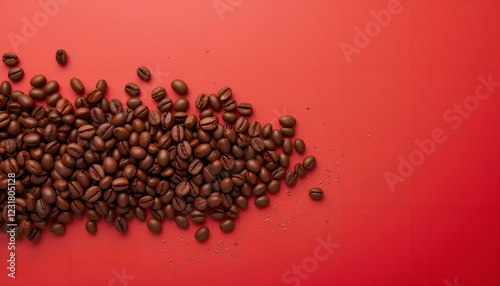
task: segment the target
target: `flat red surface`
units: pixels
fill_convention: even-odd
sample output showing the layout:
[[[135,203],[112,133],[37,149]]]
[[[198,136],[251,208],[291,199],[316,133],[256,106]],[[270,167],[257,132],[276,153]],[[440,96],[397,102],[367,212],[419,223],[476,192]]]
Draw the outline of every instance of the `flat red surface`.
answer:
[[[25,78],[13,87],[27,91],[30,77],[41,72],[61,83],[61,94],[74,100],[76,96],[69,86],[69,78],[80,77],[88,89],[103,77],[108,81],[108,98],[128,99],[122,88],[128,81],[141,84],[143,101],[154,109],[149,93],[156,85],[163,85],[172,99],[178,99],[168,85],[173,78],[183,78],[191,89],[187,97],[192,101],[200,92],[211,93],[226,85],[232,86],[235,100],[252,102],[255,111],[251,119],[278,125],[277,118],[283,114],[294,114],[298,121],[296,134],[307,142],[307,155],[316,155],[318,166],[292,188],[283,186],[278,194],[272,195],[270,207],[258,211],[253,205],[241,213],[233,232],[225,235],[211,219],[207,224],[211,229],[210,239],[202,244],[194,240],[195,225],[183,231],[172,221],[164,221],[162,234],[153,235],[142,221],[131,220],[128,234],[120,235],[112,226],[100,221],[97,235],[88,235],[84,228],[85,219],[76,219],[67,225],[67,232],[59,237],[45,230],[39,243],[33,244],[24,239],[16,244],[16,279],[7,278],[7,236],[0,234],[0,285],[382,285],[500,285],[500,112],[500,85],[481,87],[480,77],[500,82],[500,2],[487,0],[438,1],[434,0],[266,1],[259,0],[173,1],[55,1],[1,1],[0,52],[17,51]],[[423,156],[415,140],[427,142],[438,131],[440,141]],[[153,75],[150,84],[139,81],[135,71],[140,64],[149,67]],[[57,65],[53,56],[59,47],[68,50],[69,62],[64,68]],[[306,194],[311,187],[323,187],[326,197],[320,202],[312,201]],[[419,166],[398,171],[401,157]],[[354,52],[347,58],[342,51],[349,44]],[[356,27],[368,31],[368,38],[357,35]],[[392,190],[386,179],[388,171],[395,180]],[[6,79],[8,68],[1,63],[2,80]],[[390,20],[378,11],[393,10]],[[320,241],[329,241],[331,250],[327,252]],[[294,164],[304,157],[294,154],[291,159]],[[465,111],[455,110],[454,104],[465,105]],[[384,25],[375,24],[377,14]],[[44,3],[53,3],[49,8],[42,8]]]

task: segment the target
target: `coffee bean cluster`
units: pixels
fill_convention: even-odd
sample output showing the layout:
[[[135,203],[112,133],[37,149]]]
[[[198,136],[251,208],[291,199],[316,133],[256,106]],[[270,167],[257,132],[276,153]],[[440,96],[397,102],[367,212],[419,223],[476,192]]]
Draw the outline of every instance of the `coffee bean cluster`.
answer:
[[[250,122],[247,117],[252,114],[253,106],[246,102],[236,103],[230,87],[223,87],[215,94],[199,94],[194,104],[200,111],[198,115],[186,113],[190,102],[184,97],[174,102],[166,96],[166,89],[160,86],[152,91],[151,97],[158,102],[157,110],[152,110],[136,97],[141,91],[136,83],[126,83],[125,90],[131,97],[124,106],[118,99],[106,99],[107,82],[101,79],[87,92],[81,80],[72,77],[69,84],[79,96],[74,103],[58,94],[59,84],[56,80],[47,81],[45,75],[35,75],[30,81],[32,88],[28,93],[11,89],[10,81],[2,81],[0,89],[0,201],[2,230],[6,232],[8,213],[7,190],[9,183],[8,174],[15,174],[16,237],[26,236],[31,241],[37,241],[43,229],[49,228],[53,234],[65,233],[65,225],[74,217],[87,216],[85,227],[90,234],[97,231],[97,221],[102,217],[106,223],[113,223],[118,232],[128,231],[128,220],[134,216],[140,220],[145,220],[149,211],[153,217],[147,220],[147,227],[154,232],[160,232],[165,219],[173,219],[178,226],[185,228],[191,223],[203,224],[207,216],[220,221],[220,229],[225,232],[232,230],[241,209],[246,209],[250,197],[259,208],[269,204],[268,193],[276,193],[280,188],[282,178],[289,187],[317,163],[313,156],[307,157],[290,171],[286,171],[290,164],[289,155],[294,149],[300,153],[306,152],[303,139],[290,140],[295,133],[296,118],[288,114],[279,119],[281,127],[275,128],[269,123],[263,126],[257,121]],[[18,56],[7,52],[3,57],[3,63],[12,67],[7,76],[13,81],[22,80],[23,69],[17,66]],[[184,81],[177,79],[170,84],[173,90],[183,96],[189,89]],[[146,67],[139,67],[137,73],[141,80],[148,81],[152,75]],[[199,240],[208,239],[209,229],[201,226],[194,236]],[[56,62],[64,66],[68,57],[65,50],[57,50]],[[322,198],[322,190],[316,188],[310,191],[311,198]],[[222,122],[212,113],[223,109]],[[35,105],[44,100],[47,106]]]

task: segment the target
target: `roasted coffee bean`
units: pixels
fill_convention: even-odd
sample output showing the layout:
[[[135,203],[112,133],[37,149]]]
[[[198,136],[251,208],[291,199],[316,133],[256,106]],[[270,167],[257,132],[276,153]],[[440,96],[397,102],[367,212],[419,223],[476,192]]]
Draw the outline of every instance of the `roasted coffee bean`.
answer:
[[[180,215],[179,215],[175,217],[175,222],[179,227],[183,228],[187,228],[189,225],[189,221],[186,216]]]
[[[323,190],[320,188],[312,188],[309,192],[309,196],[313,199],[319,199],[323,198]]]
[[[228,232],[234,229],[235,224],[234,220],[230,219],[225,219],[220,223],[219,228],[224,232]]]
[[[195,236],[195,238],[199,241],[203,241],[207,239],[208,239],[210,232],[208,227],[201,227],[196,231]]]
[[[41,89],[37,88],[34,88],[29,91],[29,96],[33,98],[33,99],[37,101],[41,101],[45,100],[46,96],[45,92]]]
[[[271,136],[271,133],[273,130],[272,124],[268,123],[267,124],[266,123],[262,129],[262,136],[265,138],[269,138],[267,137]],[[276,146],[277,145],[275,141]]]
[[[234,99],[230,98],[224,102],[223,107],[226,111],[230,112],[234,111],[237,107],[237,103]]]
[[[94,88],[90,90],[89,90],[86,95],[87,101],[90,103],[95,103],[101,100],[102,98],[102,93],[98,88]]]
[[[246,132],[248,130],[249,124],[248,119],[244,117],[240,117],[236,122],[234,126],[235,131],[242,133]]]
[[[87,221],[85,225],[85,227],[88,233],[93,234],[97,231],[97,224],[93,221]]]
[[[6,81],[3,81],[0,86],[0,93],[4,95],[5,96],[10,96],[11,92],[11,86],[10,82]]]
[[[31,110],[34,106],[34,101],[32,97],[25,94],[22,94],[18,96],[18,102],[24,110]]]
[[[276,179],[270,181],[267,186],[267,190],[271,193],[274,193],[278,191],[280,187],[280,181]]]
[[[278,129],[274,129],[271,134],[271,139],[276,146],[281,146],[283,142],[283,137],[281,131]]]
[[[128,223],[123,217],[119,216],[115,219],[115,220],[114,224],[117,231],[121,233],[123,233],[127,231],[128,229]]]
[[[286,138],[286,139],[283,140],[282,147],[283,152],[288,155],[292,153],[293,149],[294,148],[293,143],[291,139]]]
[[[202,93],[197,98],[195,102],[195,107],[199,109],[203,109],[204,108],[208,105],[209,101],[208,96],[206,94]]]
[[[106,80],[102,79],[100,80],[96,83],[96,88],[100,91],[102,95],[104,95],[107,89],[107,84]]]
[[[162,229],[162,225],[160,221],[161,220],[159,220],[155,218],[149,218],[147,222],[147,226],[151,231],[155,233],[159,233]]]
[[[291,115],[284,115],[279,118],[279,122],[283,127],[287,127],[290,128],[294,127],[296,123],[296,118]]]
[[[213,110],[209,109],[204,109],[206,110],[202,110],[199,115],[199,118],[202,119],[204,118],[213,116]]]
[[[81,80],[75,77],[74,77],[70,79],[70,84],[72,88],[76,93],[81,95],[83,94],[85,89],[83,84]]]
[[[189,106],[189,102],[188,100],[184,98],[179,98],[181,99],[176,100],[173,107],[175,111],[180,112],[184,112],[188,110]]]
[[[4,53],[2,59],[3,63],[7,65],[8,66],[13,66],[17,65],[18,61],[18,57],[16,54],[12,53]]]
[[[314,168],[314,167],[316,163],[316,158],[313,156],[306,156],[308,157],[304,158],[303,162],[304,168],[308,170]]]
[[[140,87],[133,83],[127,83],[125,87],[125,91],[128,95],[133,96],[138,96],[140,92]]]
[[[78,130],[78,136],[84,139],[90,139],[95,135],[96,131],[95,127],[92,125],[82,125]]]
[[[65,65],[67,62],[67,54],[65,50],[63,49],[59,49],[58,51],[57,49],[55,56],[57,63],[61,65]]]
[[[289,186],[290,186],[294,185],[297,179],[297,173],[294,171],[289,171],[286,175],[285,179],[285,183]]]
[[[140,66],[137,70],[137,74],[141,79],[145,81],[149,81],[151,77],[151,73],[148,68],[144,67],[145,66]]]
[[[222,116],[223,120],[228,123],[231,124],[233,124],[238,120],[238,116],[233,112],[224,112]]]
[[[243,115],[244,116],[249,116],[251,115],[253,111],[253,106],[249,103],[245,102],[238,104],[238,110],[239,114]]]
[[[219,91],[217,95],[221,101],[224,101],[230,98],[232,93],[232,92],[231,88],[227,87],[222,87]]]
[[[188,86],[187,85],[183,80],[179,79],[176,79],[171,82],[171,86],[174,91],[179,94],[184,95],[186,94],[188,90]]]
[[[295,133],[295,129],[293,128],[281,127],[280,130],[283,136],[288,137],[293,137],[293,136]]]
[[[18,67],[13,67],[15,68],[10,69],[8,73],[8,78],[15,82],[19,81],[23,78],[24,74],[24,70],[22,68]]]
[[[256,206],[260,207],[264,207],[268,205],[270,200],[268,196],[264,194],[265,195],[258,196],[260,197],[255,198],[254,202]]]
[[[154,100],[159,101],[165,98],[166,94],[166,89],[160,86],[161,87],[157,87],[151,92],[151,96]]]
[[[297,163],[294,167],[294,171],[300,176],[304,176],[306,172],[306,170],[303,164],[301,163]]]
[[[30,79],[30,85],[34,87],[35,88],[39,88],[43,87],[47,83],[46,78],[44,75],[38,74],[40,75],[36,75]]]
[[[295,150],[300,153],[304,153],[305,151],[305,144],[303,140],[299,138],[295,140],[294,143]]]
[[[201,120],[200,123],[200,128],[204,130],[209,131],[214,130],[217,126],[218,123],[215,117],[211,116],[213,117],[208,117]]]
[[[44,91],[47,95],[51,95],[56,93],[59,89],[59,85],[57,81],[53,80],[51,81],[50,81],[45,84]]]
[[[173,105],[173,103],[171,99],[169,98],[164,98],[160,100],[157,105],[158,110],[163,111],[161,112],[166,112],[171,110]]]
[[[209,97],[209,104],[212,109],[216,111],[220,111],[222,108],[222,103],[220,99],[214,94],[210,94]]]
[[[50,232],[54,234],[60,234],[64,233],[66,229],[64,225],[64,224],[55,222],[57,223],[52,223],[50,227]]]

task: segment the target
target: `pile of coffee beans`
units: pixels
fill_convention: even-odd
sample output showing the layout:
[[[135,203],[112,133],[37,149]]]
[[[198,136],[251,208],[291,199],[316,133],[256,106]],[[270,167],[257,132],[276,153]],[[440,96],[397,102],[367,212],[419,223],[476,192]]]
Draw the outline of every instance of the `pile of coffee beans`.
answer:
[[[147,220],[147,227],[154,233],[161,232],[164,219],[173,219],[178,226],[185,228],[191,223],[203,224],[208,216],[220,221],[220,229],[224,232],[231,231],[235,225],[233,218],[237,217],[241,209],[246,209],[251,197],[258,208],[267,206],[270,200],[267,194],[278,192],[282,178],[288,186],[294,185],[297,179],[315,166],[316,157],[308,156],[287,172],[290,162],[289,156],[294,150],[303,154],[307,147],[302,139],[290,139],[295,133],[296,118],[288,114],[279,118],[280,128],[247,119],[253,113],[253,106],[246,102],[236,103],[230,87],[223,87],[215,94],[199,94],[194,103],[200,114],[188,114],[189,101],[184,97],[172,102],[164,87],[156,87],[150,95],[157,103],[157,110],[151,110],[137,97],[141,91],[137,83],[127,83],[124,88],[130,97],[125,104],[116,99],[106,99],[107,83],[101,79],[88,92],[80,79],[72,78],[68,84],[79,96],[73,103],[59,93],[59,83],[40,74],[30,79],[31,91],[12,90],[10,81],[3,81],[0,86],[0,200],[2,231],[6,233],[12,223],[16,224],[15,237],[27,236],[30,241],[37,241],[43,229],[48,228],[54,234],[65,233],[65,225],[75,217],[87,216],[85,227],[90,234],[97,232],[97,222],[102,216],[106,223],[113,223],[118,232],[128,231],[128,220],[134,216],[140,220],[146,220],[148,211],[153,216]],[[24,75],[23,69],[18,66],[18,56],[7,52],[1,60],[11,68],[7,75],[11,81],[20,81]],[[182,96],[189,91],[184,80],[176,79],[171,82],[171,89]],[[136,72],[141,80],[148,81],[152,73],[145,67],[139,67]],[[210,232],[207,227],[200,227],[195,234],[197,240],[206,240]],[[68,59],[66,51],[58,50],[55,57],[58,64],[65,65]],[[314,199],[323,198],[323,190],[314,187],[309,194]],[[222,123],[213,112],[223,110]],[[15,220],[8,215],[10,209],[15,209]]]

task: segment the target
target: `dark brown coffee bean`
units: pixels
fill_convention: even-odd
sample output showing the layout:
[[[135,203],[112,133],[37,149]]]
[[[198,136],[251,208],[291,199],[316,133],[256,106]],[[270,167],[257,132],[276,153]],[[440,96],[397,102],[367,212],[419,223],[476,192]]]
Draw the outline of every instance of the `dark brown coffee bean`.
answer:
[[[64,115],[68,114],[72,112],[73,112],[73,106],[69,100],[65,98],[61,98],[56,104],[56,110],[59,114]]]
[[[137,70],[137,74],[141,79],[145,81],[149,81],[151,77],[151,73],[148,68],[144,67],[145,66],[140,66]]]
[[[121,112],[123,112],[123,106],[119,100],[117,99],[112,99],[110,102],[110,110],[113,114],[117,114]]]
[[[279,122],[283,127],[287,127],[290,128],[294,127],[296,123],[296,118],[291,115],[284,115],[279,118]]]
[[[56,93],[59,89],[59,85],[57,81],[53,80],[48,82],[47,82],[44,88],[44,91],[47,95],[51,95]]]
[[[234,99],[230,98],[224,102],[223,107],[226,111],[230,112],[234,111],[237,107],[237,103]]]
[[[187,85],[183,80],[179,79],[176,79],[171,82],[171,86],[174,91],[179,94],[184,95],[186,94],[188,90],[188,86]]]
[[[35,76],[31,78],[30,82],[31,86],[36,87],[34,88],[39,88],[43,87],[47,83],[46,78],[44,75],[38,74],[40,75],[35,75]]]
[[[216,128],[218,123],[216,118],[212,116],[213,117],[208,117],[201,120],[200,123],[200,128],[206,131],[210,131],[215,129]]]
[[[97,231],[97,224],[93,221],[87,221],[85,225],[85,227],[88,233],[93,234]]]
[[[16,54],[12,53],[5,53],[4,55],[3,53],[2,61],[8,66],[13,66],[17,65],[18,61],[18,56]]]
[[[210,232],[208,227],[201,227],[196,231],[195,236],[195,238],[199,241],[203,241],[208,239]]]
[[[314,168],[314,167],[316,164],[316,158],[313,156],[306,156],[308,157],[304,158],[303,163],[304,167],[308,170]]]
[[[197,98],[195,102],[195,107],[199,109],[203,109],[204,108],[208,105],[209,101],[208,96],[206,94],[202,93]]]
[[[84,139],[90,139],[95,135],[96,131],[95,127],[92,125],[84,125],[79,128],[78,129],[78,136]]]
[[[123,233],[127,231],[128,229],[128,223],[123,217],[119,216],[115,219],[115,220],[114,224],[117,231],[121,233]]]
[[[312,188],[309,192],[309,196],[313,199],[319,199],[323,198],[323,190],[320,188]]]
[[[293,137],[293,136],[295,133],[295,129],[293,128],[281,127],[280,130],[283,136],[288,137]]]
[[[268,205],[270,200],[268,196],[264,194],[265,195],[258,196],[260,197],[255,198],[254,202],[256,206],[260,207],[264,207]]]
[[[222,87],[219,91],[217,95],[221,101],[224,101],[230,98],[232,93],[232,92],[231,88],[227,87]]]
[[[75,77],[70,79],[70,84],[72,88],[76,93],[81,95],[84,94],[84,90],[85,90],[84,86],[81,80]]]
[[[102,190],[97,186],[92,186],[85,191],[84,198],[87,201],[92,203],[97,201],[101,196],[102,194]]]
[[[164,98],[160,100],[157,105],[158,110],[162,111],[163,112],[170,111],[172,109],[173,105],[173,103],[171,99],[169,98]]]
[[[252,121],[249,126],[248,131],[247,131],[250,136],[255,137],[259,136],[261,132],[261,128],[262,128],[260,123],[256,121]]]
[[[248,130],[249,124],[248,119],[244,117],[239,117],[234,126],[234,130],[238,132],[243,133],[247,131]]]
[[[139,146],[132,146],[130,150],[130,156],[136,159],[144,159],[146,156],[147,155],[146,150]],[[119,128],[115,129],[116,130]]]
[[[206,110],[202,110],[199,115],[199,118],[202,119],[204,118],[213,116],[213,110],[209,109],[204,109]]]
[[[55,222],[57,223],[52,223],[50,227],[50,232],[54,234],[60,234],[64,233],[66,229],[65,228],[64,224]]]
[[[96,88],[100,91],[102,95],[104,95],[107,89],[107,84],[106,80],[102,79],[100,80],[96,83]]]
[[[18,96],[18,102],[24,110],[31,110],[34,106],[34,101],[32,97],[25,94],[22,94]]]
[[[301,163],[297,163],[294,167],[294,171],[300,176],[304,176],[306,172],[306,170],[303,164]]]
[[[184,98],[179,98],[181,99],[176,100],[173,107],[174,107],[174,110],[178,112],[184,112],[188,110],[189,106],[189,102],[188,100]]]
[[[222,108],[222,103],[220,99],[214,94],[210,94],[209,97],[209,104],[212,109],[216,111],[220,111]]]
[[[303,140],[299,138],[295,140],[294,143],[295,150],[300,153],[304,153],[305,151],[305,144]]]
[[[297,173],[294,171],[289,171],[286,175],[285,179],[285,183],[289,186],[290,186],[294,185],[297,179]]]
[[[283,152],[288,155],[292,153],[293,149],[294,148],[293,143],[291,139],[286,138],[286,139],[283,140],[282,147]]]
[[[5,96],[9,96],[11,93],[11,86],[10,82],[6,81],[3,81],[0,86],[0,93],[4,95]]]
[[[280,181],[276,179],[275,179],[270,182],[269,182],[267,186],[267,190],[271,193],[274,193],[278,191],[280,187]]]
[[[15,68],[10,69],[8,73],[8,78],[15,82],[19,81],[23,78],[24,74],[24,70],[22,68],[18,67],[13,67]]]
[[[278,129],[274,129],[271,134],[271,138],[273,142],[276,146],[281,146],[283,141],[283,137],[281,131]]]
[[[67,62],[67,54],[65,50],[63,49],[59,49],[58,51],[57,49],[55,56],[57,63],[61,65],[65,65]]]
[[[185,209],[186,205],[185,199],[180,197],[177,197],[177,196],[173,198],[172,203],[173,208],[177,211],[183,211]]]
[[[238,117],[236,113],[232,112],[224,112],[222,116],[223,120],[228,123],[230,124],[234,124],[238,119]]]
[[[27,146],[36,146],[40,143],[41,139],[41,137],[39,134],[35,133],[32,133],[25,135],[23,139],[24,143],[26,143]]]
[[[179,215],[175,217],[175,222],[179,227],[183,228],[187,228],[189,225],[189,221],[186,216],[180,215]]]
[[[160,221],[156,218],[149,218],[147,222],[147,226],[151,231],[155,233],[159,233],[162,229],[162,225]]]
[[[127,83],[125,87],[125,91],[128,95],[133,96],[138,96],[140,92],[140,87],[133,83]]]
[[[90,103],[95,103],[101,100],[102,98],[102,93],[98,88],[94,88],[90,90],[89,90],[86,95],[87,101]]]
[[[238,104],[238,111],[241,115],[245,116],[249,116],[251,115],[253,111],[253,106],[249,103],[245,102]]]
[[[45,92],[41,89],[37,88],[34,88],[29,91],[30,98],[31,96],[34,100],[41,101],[45,100],[46,96]]]

